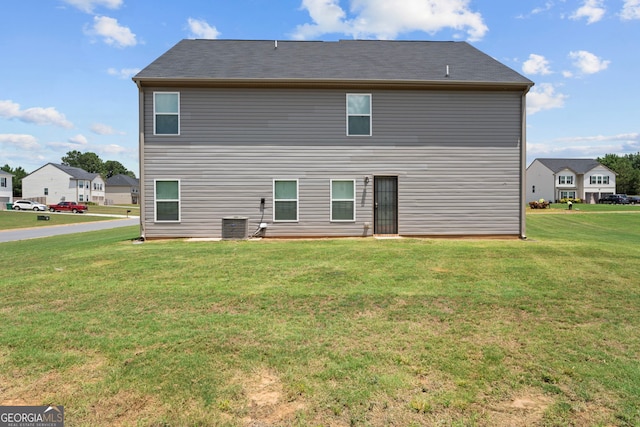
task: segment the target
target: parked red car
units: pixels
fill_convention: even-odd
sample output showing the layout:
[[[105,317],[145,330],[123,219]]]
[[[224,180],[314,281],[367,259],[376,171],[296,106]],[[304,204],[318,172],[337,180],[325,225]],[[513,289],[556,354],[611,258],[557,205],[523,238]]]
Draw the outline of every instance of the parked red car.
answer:
[[[49,205],[49,211],[54,212],[65,212],[82,213],[88,210],[88,206],[79,204],[73,201],[64,201],[54,205]]]

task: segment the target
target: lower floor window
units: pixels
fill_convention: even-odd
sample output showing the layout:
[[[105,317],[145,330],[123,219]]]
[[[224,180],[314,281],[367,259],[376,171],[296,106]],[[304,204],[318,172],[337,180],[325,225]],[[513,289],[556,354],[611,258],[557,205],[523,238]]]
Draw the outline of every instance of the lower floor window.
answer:
[[[274,221],[284,221],[294,222],[298,221],[298,180],[274,180],[274,197],[273,195],[274,203]]]
[[[162,222],[180,222],[180,180],[155,180],[155,221]]]
[[[331,221],[355,221],[355,180],[331,180]]]
[[[560,194],[560,199],[569,198],[575,199],[576,197],[576,192],[574,191],[561,191]]]

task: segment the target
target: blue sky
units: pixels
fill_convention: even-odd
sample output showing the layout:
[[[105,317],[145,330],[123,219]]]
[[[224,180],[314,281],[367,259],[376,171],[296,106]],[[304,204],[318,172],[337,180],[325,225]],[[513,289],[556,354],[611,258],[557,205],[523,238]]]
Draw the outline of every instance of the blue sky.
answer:
[[[48,162],[57,162],[70,150],[95,152],[104,160],[117,160],[138,174],[137,88],[130,77],[183,38],[298,40],[378,39],[466,41],[537,83],[528,96],[528,162],[538,157],[594,158],[609,153],[623,154],[640,152],[640,0],[526,0],[493,2],[462,0],[190,0],[158,2],[149,0],[4,0],[0,20],[0,165],[23,166],[28,173]]]

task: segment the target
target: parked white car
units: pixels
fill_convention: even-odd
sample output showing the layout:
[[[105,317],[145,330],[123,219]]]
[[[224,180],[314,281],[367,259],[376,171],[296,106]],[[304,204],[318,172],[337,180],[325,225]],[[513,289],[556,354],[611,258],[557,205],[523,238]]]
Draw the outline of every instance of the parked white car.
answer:
[[[26,210],[43,211],[47,211],[47,206],[39,203],[28,200],[15,200],[12,206],[12,210]]]

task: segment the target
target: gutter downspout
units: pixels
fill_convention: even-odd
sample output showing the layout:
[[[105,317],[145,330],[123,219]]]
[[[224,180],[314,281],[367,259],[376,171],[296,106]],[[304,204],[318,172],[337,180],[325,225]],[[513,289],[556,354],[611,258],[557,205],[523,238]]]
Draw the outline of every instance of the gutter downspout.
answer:
[[[520,156],[520,235],[520,239],[525,240],[526,238],[526,180],[526,96],[532,86],[528,86],[523,92],[521,100],[521,133]]]
[[[139,193],[140,215],[140,237],[142,241],[146,240],[145,223],[146,213],[145,204],[146,198],[145,198],[144,151],[144,144],[145,140],[144,135],[144,92],[139,81],[134,80],[139,90],[139,178]]]

